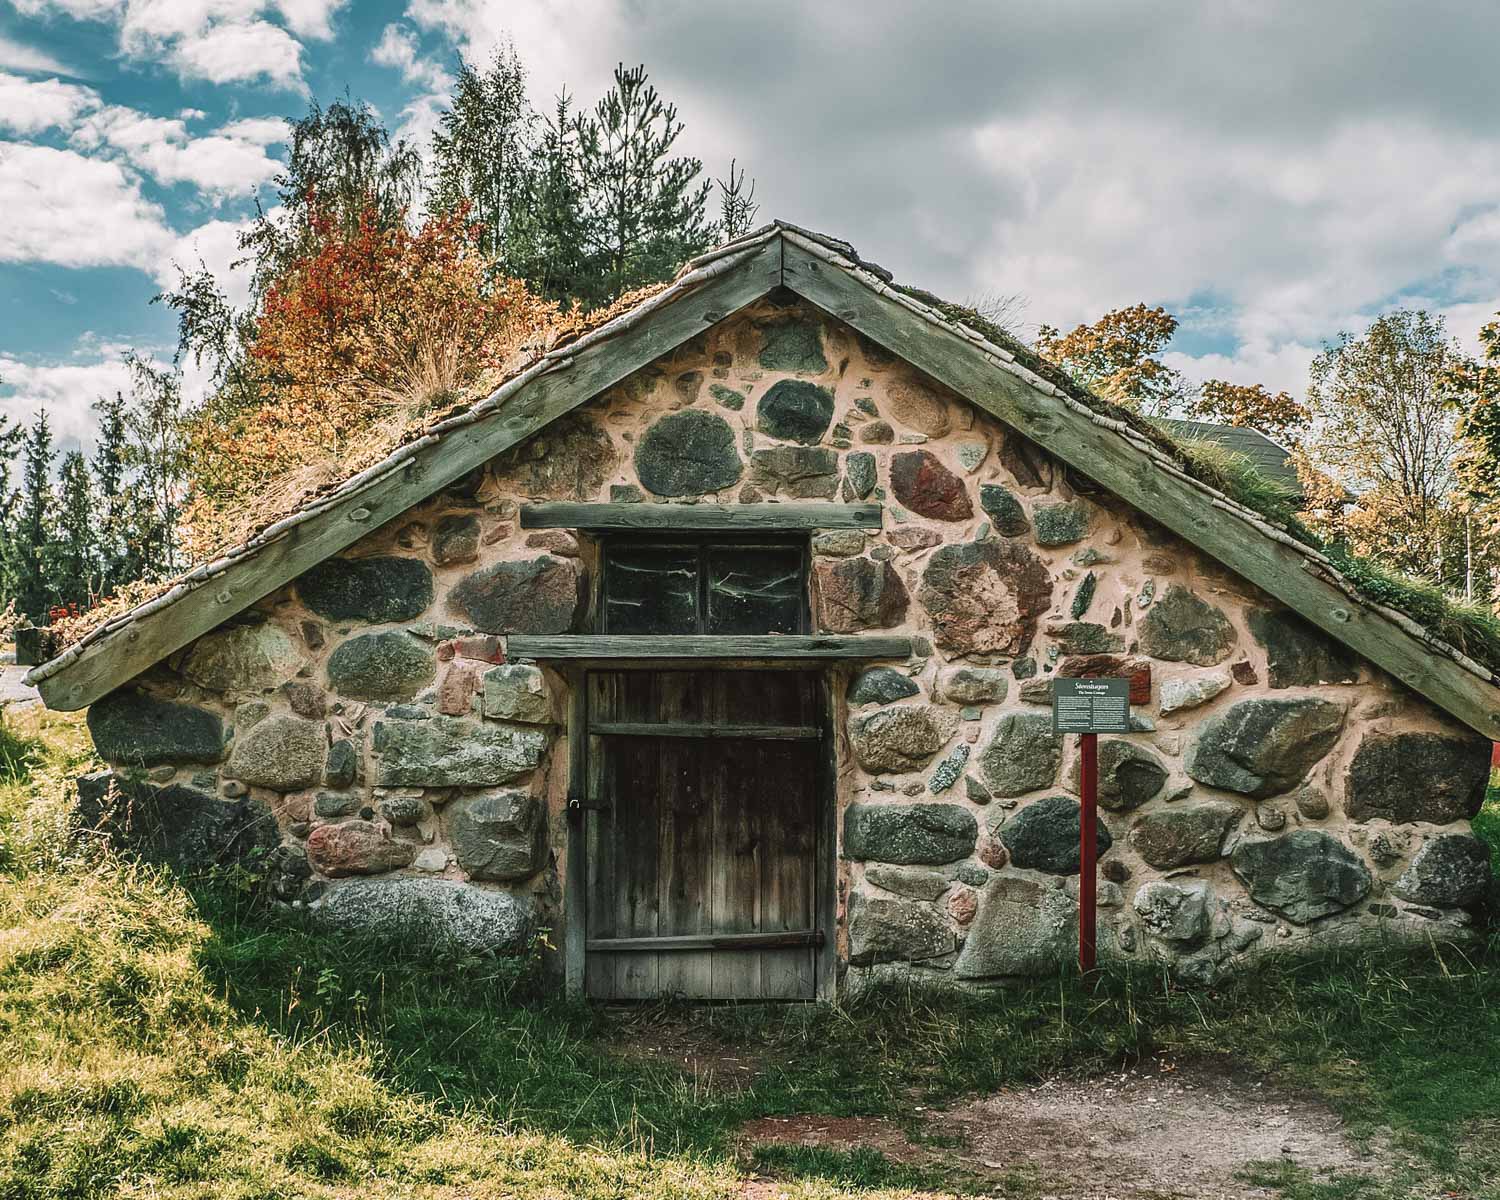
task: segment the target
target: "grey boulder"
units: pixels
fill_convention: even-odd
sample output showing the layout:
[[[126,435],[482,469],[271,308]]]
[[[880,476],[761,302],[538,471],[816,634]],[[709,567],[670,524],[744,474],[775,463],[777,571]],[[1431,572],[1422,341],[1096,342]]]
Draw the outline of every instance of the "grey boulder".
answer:
[[[1270,840],[1242,841],[1229,856],[1235,874],[1245,883],[1253,900],[1299,926],[1344,910],[1361,900],[1371,889],[1371,876],[1367,867],[1351,850],[1327,834],[1311,830],[1298,830]]]
[[[1413,903],[1450,907],[1464,907],[1475,904],[1483,898],[1492,881],[1490,848],[1476,837],[1460,834],[1441,834],[1427,840],[1391,889],[1396,895]]]
[[[529,947],[534,925],[530,899],[505,892],[485,890],[460,882],[415,876],[353,879],[330,888],[314,911],[317,919],[330,928],[389,941],[403,940],[413,945],[451,947],[472,954],[517,954]]]
[[[1241,701],[1203,724],[1183,760],[1186,773],[1198,782],[1258,798],[1272,797],[1296,786],[1337,741],[1344,724],[1345,706],[1318,698],[1293,699],[1254,699]]]

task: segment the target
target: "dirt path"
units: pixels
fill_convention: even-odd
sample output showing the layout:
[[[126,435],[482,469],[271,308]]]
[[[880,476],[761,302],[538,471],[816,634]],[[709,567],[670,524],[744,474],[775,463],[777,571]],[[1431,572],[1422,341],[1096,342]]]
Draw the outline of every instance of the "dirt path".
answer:
[[[1170,1072],[1128,1073],[1080,1084],[1055,1082],[992,1096],[946,1114],[942,1121],[966,1136],[972,1154],[984,1167],[1030,1164],[1048,1193],[1071,1197],[1135,1196],[1262,1197],[1275,1192],[1235,1178],[1249,1163],[1288,1163],[1325,1175],[1371,1172],[1380,1166],[1378,1160],[1361,1154],[1332,1110],[1315,1100],[1278,1092],[1249,1077],[1199,1067]]]
[[[22,681],[30,668],[9,663],[0,664],[0,706],[11,704],[19,706],[39,701],[39,693],[33,688],[26,686]]]
[[[1122,1073],[1083,1083],[1056,1081],[997,1094],[929,1116],[928,1130],[960,1140],[960,1148],[940,1150],[912,1146],[889,1122],[858,1122],[810,1116],[758,1121],[746,1129],[747,1140],[845,1148],[866,1144],[897,1161],[943,1159],[966,1174],[1030,1177],[1041,1196],[1069,1200],[1181,1197],[1196,1200],[1248,1200],[1275,1196],[1277,1191],[1236,1177],[1251,1163],[1288,1163],[1326,1176],[1377,1172],[1381,1159],[1362,1154],[1331,1110],[1315,1100],[1278,1091],[1253,1078],[1208,1067]]]

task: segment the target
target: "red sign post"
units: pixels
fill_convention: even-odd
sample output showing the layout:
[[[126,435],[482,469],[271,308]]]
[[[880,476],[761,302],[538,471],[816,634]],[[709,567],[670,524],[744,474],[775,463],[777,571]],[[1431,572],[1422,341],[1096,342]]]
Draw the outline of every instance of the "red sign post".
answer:
[[[1097,949],[1097,733],[1090,732],[1080,735],[1081,767],[1079,920],[1079,943],[1078,956],[1080,972],[1087,973],[1096,968]]]
[[[1079,735],[1081,766],[1079,885],[1079,968],[1082,973],[1092,972],[1097,966],[1097,784],[1097,733],[1124,733],[1129,731],[1129,679],[1117,678],[1059,678],[1053,681],[1053,731],[1058,734],[1075,733]]]

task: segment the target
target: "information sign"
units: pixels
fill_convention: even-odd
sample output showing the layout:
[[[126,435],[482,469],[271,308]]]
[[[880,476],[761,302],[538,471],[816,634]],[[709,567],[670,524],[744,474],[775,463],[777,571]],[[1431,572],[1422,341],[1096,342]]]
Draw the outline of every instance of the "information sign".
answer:
[[[1060,678],[1053,680],[1053,732],[1058,733],[1123,733],[1129,731],[1129,698],[1130,680],[1123,678]]]

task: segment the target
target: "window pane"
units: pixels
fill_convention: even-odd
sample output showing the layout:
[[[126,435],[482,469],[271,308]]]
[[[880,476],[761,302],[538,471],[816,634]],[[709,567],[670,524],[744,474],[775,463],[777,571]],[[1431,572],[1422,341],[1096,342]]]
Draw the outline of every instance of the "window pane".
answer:
[[[803,628],[803,555],[800,547],[720,547],[709,550],[707,563],[708,581],[707,633],[714,634],[800,633]]]
[[[697,555],[693,549],[643,546],[622,546],[609,549],[607,571],[606,626],[607,632],[621,634],[688,634],[697,632]]]

